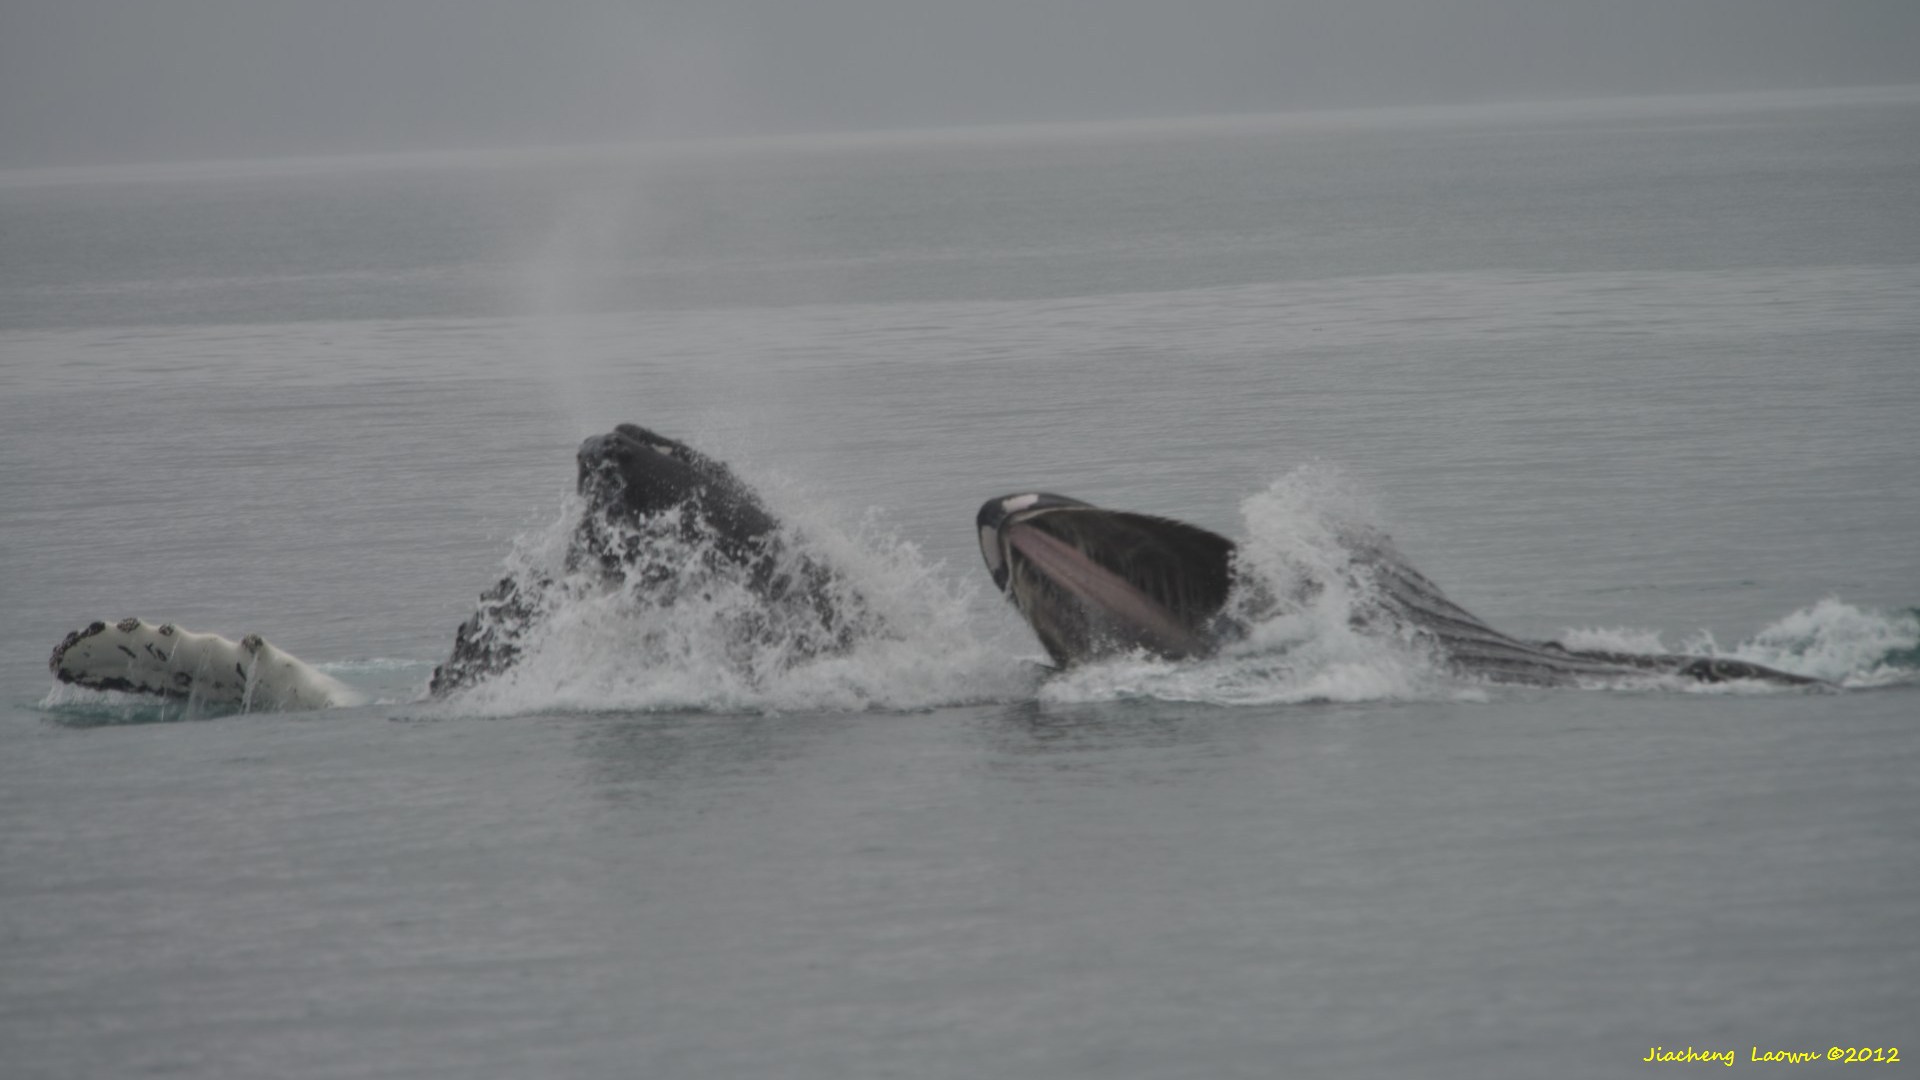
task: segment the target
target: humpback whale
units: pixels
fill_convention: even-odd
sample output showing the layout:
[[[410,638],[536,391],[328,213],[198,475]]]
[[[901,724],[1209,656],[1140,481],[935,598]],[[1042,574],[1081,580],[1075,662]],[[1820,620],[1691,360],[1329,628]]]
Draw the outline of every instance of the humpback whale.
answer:
[[[1064,667],[1135,651],[1172,660],[1204,657],[1247,635],[1247,620],[1274,614],[1286,603],[1257,582],[1240,582],[1235,542],[1197,526],[1163,517],[1108,509],[1054,493],[1030,492],[989,499],[975,517],[979,543],[990,577],[1027,621],[1055,663]],[[1384,534],[1362,528],[1341,536],[1355,595],[1363,598],[1349,617],[1359,624],[1406,632],[1426,644],[1453,670],[1499,683],[1555,685],[1652,673],[1712,682],[1747,679],[1794,686],[1821,685],[1823,681],[1733,659],[1572,649],[1555,642],[1525,641],[1498,631],[1451,600],[1401,555]]]
[[[457,631],[450,655],[431,675],[428,696],[441,698],[511,670],[558,608],[583,588],[663,607],[716,587],[742,588],[748,603],[725,624],[726,640],[778,641],[787,663],[848,649],[863,636],[887,632],[864,598],[841,574],[790,540],[785,526],[725,463],[638,425],[624,424],[579,444],[575,485],[583,507],[557,571],[522,570],[499,579]],[[1319,582],[1296,582],[1294,595],[1279,596],[1241,569],[1236,543],[1207,529],[1165,517],[1105,509],[1055,493],[1029,492],[988,500],[976,515],[978,541],[989,572],[1060,667],[1136,651],[1171,659],[1204,658],[1247,636],[1253,623],[1309,598]],[[1500,682],[1551,685],[1650,673],[1714,682],[1741,679],[1805,686],[1821,681],[1733,659],[1588,650],[1509,637],[1460,607],[1402,557],[1383,533],[1361,529],[1342,535],[1355,624],[1415,637],[1460,673]],[[353,689],[251,634],[239,641],[133,618],[92,623],[55,646],[48,666],[60,682],[245,709],[308,709],[360,703]]]
[[[577,450],[577,490],[586,505],[566,554],[566,571],[596,575],[602,589],[629,588],[664,595],[690,570],[735,570],[763,604],[766,618],[743,632],[771,632],[771,626],[803,624],[814,633],[801,635],[801,653],[847,647],[866,606],[833,570],[788,544],[782,523],[767,509],[756,492],[725,464],[681,442],[632,424],[621,424],[610,433],[587,438]],[[458,629],[451,657],[434,671],[428,692],[437,698],[506,670],[520,657],[525,638],[549,608],[557,583],[548,577],[518,578],[509,575],[481,596],[479,609]],[[664,530],[702,565],[669,565],[646,544]]]
[[[760,601],[764,610],[741,632],[787,632],[800,654],[847,647],[861,627],[874,627],[862,599],[831,569],[788,543],[781,523],[727,465],[678,441],[633,424],[621,424],[609,433],[589,437],[578,447],[576,489],[585,505],[565,553],[564,570],[573,583],[587,578],[602,590],[624,589],[661,596],[694,570],[734,574]],[[308,709],[357,704],[360,694],[252,634],[239,641],[131,618],[114,623],[97,622],[70,634],[53,650],[48,667],[60,682],[247,709]],[[437,699],[507,671],[521,657],[529,636],[550,614],[565,584],[541,573],[504,577],[481,596],[477,610],[457,629],[451,655],[433,671],[427,692]],[[672,551],[703,564],[668,563],[649,541],[680,540]]]

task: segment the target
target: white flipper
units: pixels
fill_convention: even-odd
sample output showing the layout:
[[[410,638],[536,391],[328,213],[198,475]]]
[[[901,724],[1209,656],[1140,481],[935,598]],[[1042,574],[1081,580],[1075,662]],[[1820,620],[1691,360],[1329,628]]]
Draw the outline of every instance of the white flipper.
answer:
[[[54,651],[49,665],[57,680],[94,689],[147,694],[251,711],[306,710],[360,704],[366,699],[346,685],[251,634],[238,643],[215,634],[193,633],[168,624],[156,625],[130,617],[112,625],[99,622],[70,634]]]

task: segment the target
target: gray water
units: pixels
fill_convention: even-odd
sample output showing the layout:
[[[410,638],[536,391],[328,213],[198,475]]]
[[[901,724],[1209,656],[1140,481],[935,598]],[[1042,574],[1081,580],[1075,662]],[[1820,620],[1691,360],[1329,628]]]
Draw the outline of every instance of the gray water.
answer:
[[[1610,1076],[1641,1069],[1651,1049],[1818,1049],[1901,1045],[1917,1014],[1920,703],[1920,92],[1896,89],[497,154],[0,173],[0,1056],[6,1076]],[[1375,522],[1458,601],[1510,633],[1744,656],[1835,680],[1835,692],[1679,687],[1544,690],[1486,687],[1352,635],[1338,612],[1309,613],[1284,653],[1179,666],[1130,659],[1043,680],[1035,641],[985,580],[970,527],[982,499],[1034,487],[1206,524],[1264,552],[1309,546],[1330,520]],[[515,679],[457,702],[421,701],[426,676],[505,559],[535,558],[564,521],[576,440],[631,419],[728,458],[906,628],[897,639],[755,681],[706,654],[639,664],[627,615],[586,611]],[[268,639],[369,692],[376,705],[317,713],[221,715],[54,689],[44,658],[68,629],[129,614]]]

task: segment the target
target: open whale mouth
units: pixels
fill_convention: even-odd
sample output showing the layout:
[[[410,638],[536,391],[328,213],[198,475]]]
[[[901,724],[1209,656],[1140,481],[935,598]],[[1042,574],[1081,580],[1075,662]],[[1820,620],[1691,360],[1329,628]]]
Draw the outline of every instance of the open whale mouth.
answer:
[[[1198,527],[1148,515],[1106,510],[1078,500],[1050,493],[1027,493],[988,500],[975,520],[982,553],[994,582],[1025,616],[1054,660],[1063,665],[1139,649],[1168,658],[1202,656],[1213,650],[1213,638],[1207,629],[1225,604],[1232,585],[1233,542]]]

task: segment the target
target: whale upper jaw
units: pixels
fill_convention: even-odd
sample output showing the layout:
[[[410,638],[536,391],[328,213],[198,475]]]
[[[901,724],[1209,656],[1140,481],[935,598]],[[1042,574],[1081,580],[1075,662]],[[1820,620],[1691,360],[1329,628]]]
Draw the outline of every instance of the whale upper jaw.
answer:
[[[995,585],[1004,592],[1008,589],[1011,556],[1006,534],[1010,526],[1028,517],[1051,510],[1076,508],[1093,509],[1092,505],[1075,499],[1051,493],[1034,492],[1004,496],[988,500],[980,509],[976,517],[977,534],[983,557]]]

